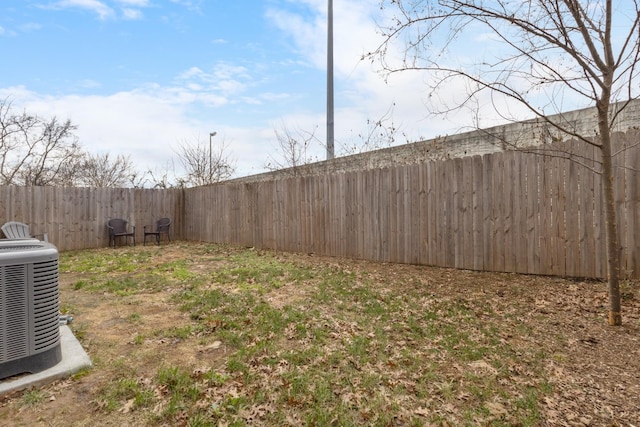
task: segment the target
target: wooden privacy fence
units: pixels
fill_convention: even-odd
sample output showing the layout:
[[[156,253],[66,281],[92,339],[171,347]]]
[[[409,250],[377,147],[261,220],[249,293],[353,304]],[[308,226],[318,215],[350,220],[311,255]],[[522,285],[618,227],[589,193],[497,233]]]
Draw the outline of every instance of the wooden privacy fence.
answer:
[[[223,183],[213,186],[181,190],[61,188],[0,186],[0,223],[13,220],[29,223],[34,233],[47,232],[50,239],[61,251],[108,246],[106,220],[121,216],[136,225],[137,241],[142,240],[142,226],[165,216],[173,218],[172,235],[178,239],[227,243],[288,251],[367,259],[375,261],[421,264],[468,269],[582,277],[606,277],[606,260],[604,210],[599,178],[592,170],[599,155],[595,149],[576,144],[582,165],[565,159],[517,152],[506,152],[381,169],[248,183]],[[640,190],[636,168],[640,163],[639,131],[616,135],[616,151],[628,146],[615,157],[616,174],[615,185],[623,276],[640,277]]]
[[[597,167],[598,151],[583,144],[573,145],[581,164],[561,158],[513,151],[383,169],[238,184],[230,183],[185,190],[183,232],[186,239],[228,243],[281,250],[366,259],[382,262],[412,263],[467,269],[581,277],[606,277],[606,256],[604,210],[599,178],[590,168]],[[637,130],[616,136],[616,151],[623,146],[629,147],[616,156],[616,196],[623,275],[639,277],[638,258],[640,251],[640,192],[637,173],[633,168],[640,163]]]
[[[49,241],[56,245],[59,250],[73,250],[108,246],[107,220],[111,218],[124,218],[136,227],[136,240],[142,242],[143,226],[154,224],[159,217],[181,218],[183,214],[183,198],[184,194],[182,190],[162,190],[140,189],[29,187],[7,186],[0,186],[0,224],[13,220],[29,224],[32,232],[39,233],[47,232]],[[181,239],[180,221],[176,221],[172,226],[172,234]]]

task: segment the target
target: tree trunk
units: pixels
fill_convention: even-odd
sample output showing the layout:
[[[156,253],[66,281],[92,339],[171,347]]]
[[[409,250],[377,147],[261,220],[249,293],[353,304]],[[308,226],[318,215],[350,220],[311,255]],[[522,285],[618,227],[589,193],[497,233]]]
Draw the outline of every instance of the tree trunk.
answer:
[[[617,231],[617,219],[615,207],[614,180],[611,140],[611,134],[608,126],[607,115],[607,109],[603,110],[599,109],[599,126],[601,141],[602,163],[602,188],[605,204],[606,238],[608,265],[608,277],[609,303],[610,307],[609,316],[609,324],[612,326],[618,326],[622,325],[621,306],[621,299],[619,285],[619,270],[620,264],[619,247]]]

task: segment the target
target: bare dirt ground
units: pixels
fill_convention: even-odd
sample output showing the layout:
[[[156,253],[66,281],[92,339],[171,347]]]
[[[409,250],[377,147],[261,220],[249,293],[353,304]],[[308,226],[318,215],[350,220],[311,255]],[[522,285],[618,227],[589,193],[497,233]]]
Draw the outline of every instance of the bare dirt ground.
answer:
[[[382,286],[387,286],[391,292],[402,292],[403,286],[418,279],[427,285],[423,291],[437,298],[461,295],[468,299],[484,298],[497,310],[512,313],[532,328],[525,336],[520,330],[503,330],[500,334],[507,343],[544,349],[547,380],[553,385],[553,390],[540,404],[544,420],[540,425],[557,426],[640,426],[640,291],[638,283],[623,283],[623,327],[607,326],[607,285],[600,282],[541,277],[459,271],[407,265],[376,264],[360,261],[286,254],[287,261],[338,265],[346,269],[374,271]],[[120,426],[149,425],[141,413],[121,409],[106,412],[99,393],[115,369],[135,369],[141,376],[156,369],[158,364],[198,364],[205,360],[210,365],[223,364],[226,357],[225,348],[195,340],[153,338],[152,331],[188,323],[189,315],[170,302],[171,289],[128,296],[73,290],[81,274],[62,274],[60,280],[61,306],[69,308],[74,316],[73,329],[92,359],[94,367],[86,373],[42,387],[39,391],[43,399],[30,404],[24,391],[0,398],[0,426]],[[187,244],[164,246],[158,260],[190,258],[194,270],[214,268],[208,260],[196,261]],[[276,306],[305,294],[306,289],[284,287],[269,294],[269,301]],[[144,322],[131,324],[131,316],[143,318]],[[135,343],[136,336],[146,336],[143,343]]]

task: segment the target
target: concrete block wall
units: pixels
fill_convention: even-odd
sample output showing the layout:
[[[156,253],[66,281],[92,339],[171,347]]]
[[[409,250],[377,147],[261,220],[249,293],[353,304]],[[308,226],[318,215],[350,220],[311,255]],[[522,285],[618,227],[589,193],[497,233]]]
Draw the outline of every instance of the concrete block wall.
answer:
[[[582,135],[597,135],[597,118],[595,106],[550,116],[546,120],[536,119],[514,123],[416,142],[358,154],[340,157],[330,160],[307,164],[296,167],[234,179],[228,182],[243,183],[261,181],[353,171],[384,168],[400,164],[408,164],[419,163],[430,160],[439,160],[476,155],[548,143],[558,140],[566,139],[567,135],[548,123],[559,123],[569,132]],[[632,128],[640,127],[640,100],[634,100],[616,115],[614,131],[624,132]],[[624,104],[620,103],[612,105],[612,111],[616,112]]]

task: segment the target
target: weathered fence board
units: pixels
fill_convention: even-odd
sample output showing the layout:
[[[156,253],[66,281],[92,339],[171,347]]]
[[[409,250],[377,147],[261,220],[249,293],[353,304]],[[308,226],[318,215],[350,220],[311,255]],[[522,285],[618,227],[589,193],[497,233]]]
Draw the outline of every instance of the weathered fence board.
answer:
[[[246,209],[257,210],[247,215],[261,220],[243,222],[243,227],[260,227],[252,232],[254,245],[339,256],[484,270],[594,277],[604,277],[606,273],[606,249],[604,236],[603,203],[598,177],[591,169],[598,169],[598,152],[591,147],[580,146],[581,162],[589,168],[562,158],[516,152],[507,152],[468,158],[325,176],[283,179],[271,183],[247,184],[261,198],[266,186],[274,186],[273,200],[246,205]],[[640,191],[635,167],[640,159],[640,150],[628,141],[637,140],[637,133],[629,132],[623,142],[630,148],[616,158],[616,204],[620,217],[620,247],[625,273],[638,276],[640,209]],[[224,187],[220,185],[203,189],[185,190],[186,201],[196,194],[214,200]],[[223,233],[196,235],[186,233],[185,238],[235,243]],[[210,215],[224,218],[226,204],[224,198],[211,208]],[[185,216],[196,223],[204,215],[188,210]]]
[[[599,152],[591,146],[580,145],[580,164],[562,158],[518,152],[506,152],[466,158],[320,176],[309,176],[250,183],[223,183],[201,188],[168,190],[23,187],[1,186],[0,222],[14,220],[28,223],[34,233],[48,232],[49,240],[62,250],[107,246],[106,220],[120,216],[136,226],[137,241],[142,240],[142,229],[164,215],[173,218],[172,236],[179,239],[229,243],[262,248],[368,259],[376,261],[424,264],[468,269],[593,277],[606,277],[606,254],[603,200],[599,179]],[[615,198],[623,275],[640,278],[640,190],[637,166],[640,162],[639,130],[616,135],[615,158]]]
[[[640,188],[637,170],[640,166],[640,150],[632,150],[627,153],[627,158],[625,173],[627,177],[626,199],[628,204],[628,217],[627,230],[636,230],[640,228]],[[626,270],[628,274],[638,276],[640,273],[640,261],[636,255],[640,254],[640,241],[635,234],[628,233],[630,239],[626,253],[627,263]],[[628,141],[630,145],[634,141]]]
[[[28,187],[4,186],[1,191],[5,195],[0,204],[0,223],[11,221],[19,221],[29,224],[32,233],[47,233],[49,241],[56,245],[60,250],[72,250],[108,246],[108,236],[106,225],[108,219],[118,217],[127,219],[131,224],[136,226],[136,235],[138,242],[142,240],[143,225],[150,225],[163,216],[171,217],[175,221],[171,231],[175,237],[182,238],[182,233],[179,221],[183,214],[182,210],[184,194],[183,190],[115,189]]]

